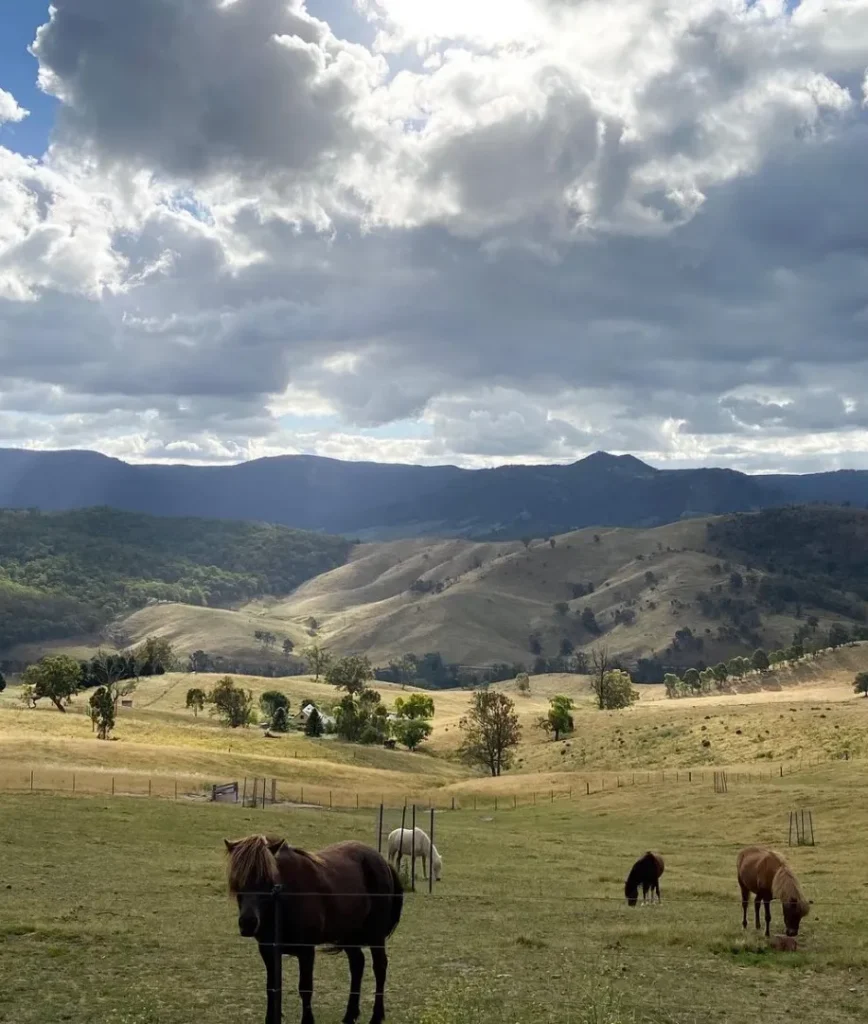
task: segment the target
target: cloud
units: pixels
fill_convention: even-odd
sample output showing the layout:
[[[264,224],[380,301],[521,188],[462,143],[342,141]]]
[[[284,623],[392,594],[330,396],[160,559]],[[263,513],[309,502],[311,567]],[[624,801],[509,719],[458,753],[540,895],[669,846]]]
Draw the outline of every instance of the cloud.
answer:
[[[868,0],[805,0],[791,13],[777,0],[744,5],[734,0],[505,0],[499,5],[368,0],[357,5],[378,36],[372,49],[341,37],[299,3],[283,0],[59,0],[34,44],[42,87],[61,101],[52,147],[42,162],[0,151],[0,443],[77,444],[139,459],[227,461],[284,450],[427,462],[567,461],[600,447],[674,465],[710,462],[767,470],[852,459],[865,439],[865,363],[868,112],[864,105]]]
[[[17,102],[12,94],[0,88],[0,124],[20,122],[29,116],[29,111],[21,107]]]

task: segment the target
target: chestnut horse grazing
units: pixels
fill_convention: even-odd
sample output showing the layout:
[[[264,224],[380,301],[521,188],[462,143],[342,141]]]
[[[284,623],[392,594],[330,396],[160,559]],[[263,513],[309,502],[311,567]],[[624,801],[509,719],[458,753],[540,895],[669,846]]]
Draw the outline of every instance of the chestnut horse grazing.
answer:
[[[659,879],[664,871],[664,861],[660,856],[648,851],[633,865],[625,883],[625,893],[629,906],[635,906],[638,901],[638,891],[640,884],[643,891],[643,902],[646,898],[650,890],[652,902],[655,891],[660,902],[660,894]]]
[[[773,898],[781,902],[787,936],[794,937],[798,935],[801,920],[809,913],[809,904],[802,893],[794,875],[781,854],[763,847],[753,846],[744,849],[738,854],[737,863],[738,881],[741,889],[743,912],[743,927],[747,929],[747,910],[750,893],[755,894],[755,914],[756,928],[760,929],[760,903],[765,905],[765,935],[769,937],[771,916],[770,903]]]
[[[267,1005],[266,1024],[279,1024],[281,1018],[280,993],[276,991],[275,960],[275,924],[281,954],[297,958],[299,969],[298,991],[302,1002],[302,1024],[313,1024],[312,999],[315,947],[326,946],[326,952],[345,952],[350,967],[350,993],[343,1022],[353,1024],[360,1016],[360,993],[365,964],[364,947],[370,948],[375,981],[375,998],[371,1024],[380,1024],[385,1019],[384,993],[387,971],[386,940],[399,924],[403,903],[403,889],[397,873],[378,852],[359,842],[341,842],[313,854],[290,846],[282,839],[256,835],[236,841],[225,840],[228,856],[228,885],[238,904],[238,924],[241,936],[256,938],[266,969]]]

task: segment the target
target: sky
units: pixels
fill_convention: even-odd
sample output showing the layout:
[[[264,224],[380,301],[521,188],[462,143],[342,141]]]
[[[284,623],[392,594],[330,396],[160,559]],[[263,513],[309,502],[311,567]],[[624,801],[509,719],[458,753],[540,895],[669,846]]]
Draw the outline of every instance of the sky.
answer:
[[[0,447],[91,448],[129,461],[215,463],[301,452],[348,459],[481,466],[515,462],[570,462],[598,449],[632,453],[658,466],[721,465],[756,473],[868,466],[868,0],[308,0],[0,0]]]

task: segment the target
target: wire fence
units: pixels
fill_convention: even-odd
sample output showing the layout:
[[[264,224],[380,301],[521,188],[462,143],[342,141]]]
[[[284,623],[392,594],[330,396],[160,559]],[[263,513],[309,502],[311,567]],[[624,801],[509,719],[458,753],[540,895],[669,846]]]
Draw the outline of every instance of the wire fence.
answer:
[[[270,777],[250,777],[218,781],[197,776],[175,776],[100,769],[68,768],[40,765],[0,770],[0,792],[21,793],[25,792],[109,797],[114,796],[213,801],[253,808],[286,805],[339,810],[376,810],[381,805],[444,811],[502,811],[539,806],[638,787],[711,786],[723,769],[712,767],[571,774],[568,781],[544,789],[524,788],[510,792],[436,790],[420,793],[378,793],[373,790],[349,790]],[[852,762],[853,758],[823,758],[819,756],[757,768],[725,771],[727,786],[747,786],[770,782],[833,763]],[[533,777],[521,776],[523,781]]]

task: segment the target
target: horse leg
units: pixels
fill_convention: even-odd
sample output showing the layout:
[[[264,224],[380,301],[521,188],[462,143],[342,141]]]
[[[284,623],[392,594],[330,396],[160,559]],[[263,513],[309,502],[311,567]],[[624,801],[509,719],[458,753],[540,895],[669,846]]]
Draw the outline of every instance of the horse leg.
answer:
[[[764,902],[765,912],[765,920],[766,924],[765,931],[766,936],[768,939],[770,932],[770,923],[771,919],[770,902],[767,898]]]
[[[760,921],[761,897],[757,894],[755,897],[755,926],[758,931],[761,926]]]
[[[426,858],[424,854],[422,854],[421,857],[423,873],[423,879],[427,881],[427,869]]]
[[[655,889],[657,897],[658,903],[661,902],[659,879],[655,883]]]
[[[387,973],[388,961],[385,944],[378,946],[371,946],[372,963],[375,981],[375,995],[373,1012],[370,1024],[382,1024],[385,1018],[384,993]]]
[[[312,1008],[315,950],[313,946],[300,948],[297,954],[299,969],[298,991],[302,1004],[302,1013],[301,1024],[314,1024],[314,1019]],[[275,1024],[279,1024],[281,1018],[275,1017]]]
[[[749,891],[741,884],[741,892],[743,912],[743,928],[747,929],[747,911],[749,900]]]
[[[276,976],[272,944],[260,944],[259,949],[266,971],[266,984],[267,1006],[265,1024],[280,1024],[281,1016],[281,993],[276,990]]]
[[[352,947],[345,950],[348,959],[350,972],[350,992],[346,1010],[343,1020],[343,1024],[354,1024],[360,1014],[360,1001],[362,982],[365,965],[364,953],[360,947]]]

